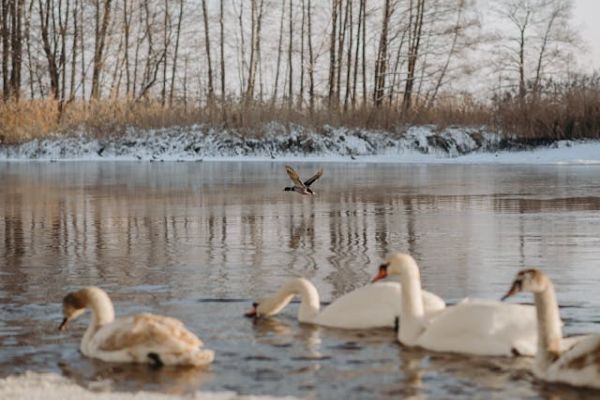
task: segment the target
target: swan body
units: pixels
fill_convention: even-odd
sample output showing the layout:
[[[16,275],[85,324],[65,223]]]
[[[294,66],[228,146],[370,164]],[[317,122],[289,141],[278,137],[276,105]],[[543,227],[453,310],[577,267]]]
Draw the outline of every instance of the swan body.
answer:
[[[301,302],[298,312],[298,318],[300,322],[345,329],[365,329],[383,327],[394,327],[401,310],[401,288],[398,282],[380,282],[359,288],[340,297],[322,310],[320,308],[319,294],[311,282],[303,278],[294,278],[287,282],[275,295],[258,301],[247,315],[259,317],[267,317],[276,315],[297,295],[301,297]],[[444,309],[445,303],[440,297],[424,291],[423,296],[426,312],[432,315]]]
[[[476,299],[467,299],[453,306],[447,307],[441,312],[431,317],[424,314],[421,298],[421,286],[419,269],[415,261],[410,255],[398,253],[388,258],[380,268],[379,274],[374,280],[380,279],[388,275],[400,275],[402,286],[402,311],[400,315],[400,327],[397,338],[403,345],[416,346],[435,351],[487,356],[496,356],[535,355],[537,344],[537,325],[535,308],[529,305],[507,304],[499,301]]]
[[[442,352],[452,352],[465,354],[502,356],[519,355],[535,355],[536,327],[535,309],[531,306],[515,304],[504,304],[497,301],[480,299],[467,299],[449,308],[432,319],[425,321],[425,328],[420,336],[406,339],[405,344],[413,346],[417,345],[430,350]]]
[[[158,365],[180,365],[199,366],[211,363],[214,358],[214,351],[202,349],[203,343],[198,337],[186,329],[182,322],[173,318],[146,313],[115,319],[113,305],[106,292],[96,287],[89,287],[68,294],[63,301],[63,307],[64,319],[59,329],[64,330],[68,322],[73,320],[84,313],[87,308],[91,309],[92,315],[91,321],[81,341],[80,350],[86,356],[109,362],[123,362],[146,363]]]
[[[549,382],[558,382],[578,386],[600,389],[600,334],[587,335],[571,343],[570,348],[566,349],[560,344],[563,342],[559,310],[553,285],[551,281],[541,270],[535,269],[521,270],[517,275],[509,291],[503,299],[522,291],[528,291],[534,293],[537,321],[537,333],[538,337],[537,350],[533,371],[538,378]]]

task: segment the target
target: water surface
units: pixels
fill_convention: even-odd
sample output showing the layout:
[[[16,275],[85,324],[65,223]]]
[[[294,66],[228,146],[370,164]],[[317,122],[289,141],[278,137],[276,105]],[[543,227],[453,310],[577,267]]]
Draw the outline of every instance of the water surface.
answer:
[[[577,399],[591,394],[564,387],[537,383],[528,371],[531,360],[470,358],[406,349],[395,343],[393,332],[385,330],[351,332],[301,325],[295,319],[298,304],[293,304],[275,319],[255,322],[242,317],[253,299],[275,291],[288,277],[303,276],[314,282],[324,303],[367,283],[386,254],[394,250],[410,251],[421,265],[423,285],[452,303],[468,296],[498,299],[507,289],[515,272],[524,267],[542,267],[555,281],[566,333],[600,331],[600,166],[488,166],[326,163],[324,177],[314,185],[319,197],[309,198],[281,191],[288,182],[281,162],[204,162],[168,163],[128,162],[72,163],[0,163],[0,377],[30,370],[62,373],[86,386],[99,383],[117,390],[152,390],[183,394],[198,390],[230,390],[247,394],[293,395],[311,398],[380,398],[387,395],[454,398],[559,397]],[[192,370],[109,364],[83,358],[77,347],[89,318],[81,318],[65,334],[56,330],[61,318],[60,301],[66,292],[88,285],[99,285],[111,294],[118,315],[149,311],[180,318],[216,352],[216,362],[207,369]],[[320,165],[305,162],[296,166],[303,177],[312,174]],[[519,300],[532,301],[524,294]]]

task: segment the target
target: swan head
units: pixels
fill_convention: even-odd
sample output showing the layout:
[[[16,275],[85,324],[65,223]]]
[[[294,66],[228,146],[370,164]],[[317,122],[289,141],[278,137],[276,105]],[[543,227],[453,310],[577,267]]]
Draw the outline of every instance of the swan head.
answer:
[[[398,252],[393,254],[386,258],[384,262],[379,267],[378,274],[371,280],[374,282],[385,278],[390,275],[408,276],[419,275],[418,267],[413,257],[408,254]]]
[[[294,295],[289,295],[290,299],[284,299],[282,302],[282,299],[276,297],[272,297],[260,299],[252,304],[252,309],[244,314],[246,315],[244,316],[258,318],[266,317],[270,317],[275,315],[279,313],[289,302]]]
[[[549,280],[545,274],[539,269],[526,269],[518,272],[509,290],[502,298],[502,301],[520,292],[529,291],[527,292],[538,293],[545,291],[548,286]]]
[[[63,314],[64,318],[58,329],[62,331],[66,329],[67,326],[70,321],[74,320],[80,316],[85,312],[87,305],[87,293],[85,289],[83,289],[76,292],[71,292],[66,295],[63,300]]]

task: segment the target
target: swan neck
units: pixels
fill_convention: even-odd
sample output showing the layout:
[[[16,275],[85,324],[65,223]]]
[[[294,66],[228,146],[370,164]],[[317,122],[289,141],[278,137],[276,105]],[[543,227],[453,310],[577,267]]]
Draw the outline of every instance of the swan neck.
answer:
[[[115,317],[114,308],[112,302],[108,296],[103,290],[96,288],[85,288],[86,293],[87,307],[91,309],[92,317],[91,325],[98,327],[109,323],[113,321]]]
[[[538,326],[538,350],[536,360],[538,367],[545,368],[555,360],[560,355],[560,342],[562,337],[561,322],[558,305],[554,288],[551,282],[548,280],[546,290],[534,294]]]
[[[402,294],[402,301],[400,319],[399,340],[408,346],[414,344],[422,332],[423,328],[424,308],[422,298],[422,292],[419,272],[417,267],[401,275]]]
[[[294,282],[293,288],[294,294],[300,295],[301,302],[298,313],[298,320],[301,322],[313,322],[320,310],[320,299],[317,290],[312,283],[304,279],[300,279]]]

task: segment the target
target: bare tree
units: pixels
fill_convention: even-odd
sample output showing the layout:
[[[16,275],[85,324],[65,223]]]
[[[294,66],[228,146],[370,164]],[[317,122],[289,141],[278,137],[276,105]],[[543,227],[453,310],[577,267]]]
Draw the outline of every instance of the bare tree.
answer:
[[[516,78],[519,98],[524,99],[528,92],[528,82],[531,82],[532,91],[537,95],[547,66],[553,64],[554,68],[561,64],[560,61],[565,58],[568,50],[574,46],[576,35],[572,32],[569,22],[572,16],[573,0],[504,0],[496,4],[495,13],[504,22],[502,31],[498,35],[501,39],[498,54],[500,67],[509,75],[514,74]]]
[[[169,105],[171,106],[173,103],[173,99],[175,87],[175,78],[177,73],[177,69],[179,49],[181,28],[183,17],[184,4],[184,0],[179,0],[179,8],[177,20],[176,36],[175,41],[175,47],[174,51],[172,68],[171,73],[171,78],[169,98]]]
[[[206,0],[202,0],[202,7],[204,24],[205,38],[205,48],[207,60],[208,72],[208,101],[212,104],[214,100],[214,96],[213,75],[210,48],[209,28],[207,10],[206,4]]]
[[[2,70],[3,92],[3,98],[5,102],[10,98],[9,70],[10,38],[10,30],[9,32],[10,25],[9,4],[9,0],[1,0],[0,7],[0,36],[2,43]]]
[[[353,17],[352,12],[353,7],[352,0],[347,0],[348,19],[349,19],[348,25],[350,30],[348,37],[347,61],[346,78],[346,85],[344,103],[344,111],[347,111],[349,103],[351,91],[351,76],[352,62],[353,40],[353,34],[352,30],[353,22]]]
[[[253,99],[254,95],[255,84],[258,66],[260,45],[260,35],[264,1],[260,0],[260,4],[257,4],[257,0],[252,0],[251,5],[251,47],[249,68],[246,89],[246,94],[245,96],[247,103]]]
[[[392,13],[391,0],[385,0],[383,11],[383,16],[382,25],[377,56],[375,64],[375,80],[373,96],[373,102],[378,108],[382,103],[384,95],[386,77],[386,72],[388,60],[388,33],[389,21]]]
[[[414,83],[415,79],[416,67],[422,36],[423,20],[424,14],[425,0],[416,0],[416,11],[413,11],[413,0],[410,0],[410,13],[411,15],[409,25],[409,46],[408,51],[407,74],[403,100],[403,107],[405,111],[411,108]]]
[[[356,47],[354,61],[354,70],[352,88],[352,107],[354,108],[356,104],[356,91],[357,81],[359,66],[359,53],[361,42],[361,29],[363,22],[363,16],[364,12],[365,0],[360,0],[359,9],[358,22],[356,38]]]
[[[331,9],[332,9],[331,22],[330,46],[329,51],[330,55],[329,72],[329,83],[328,104],[329,108],[333,106],[333,101],[335,96],[336,70],[336,39],[337,27],[338,5],[341,0],[332,0],[332,4]]]
[[[285,1],[280,2],[282,5],[281,10],[279,31],[279,35],[277,55],[276,68],[274,87],[272,102],[274,104],[277,98],[277,94],[279,85],[279,80],[281,60],[282,49],[283,35],[283,30],[285,10]]]
[[[220,34],[220,65],[221,91],[222,101],[224,104],[226,94],[225,89],[226,85],[225,68],[225,54],[224,47],[225,49],[224,36],[224,9],[223,5],[225,0],[220,0],[220,12],[219,16]]]
[[[288,57],[288,107],[291,108],[293,103],[293,66],[292,62],[293,48],[293,21],[292,0],[289,0],[289,34]]]
[[[111,7],[111,0],[103,0],[103,10],[101,13],[98,1],[96,0],[96,28],[95,41],[93,66],[92,83],[91,95],[93,99],[98,99],[100,96],[100,78],[104,62],[103,56],[108,26],[109,26]]]
[[[314,110],[315,97],[314,90],[314,58],[312,40],[312,11],[311,0],[308,0],[307,9],[308,36],[309,63],[309,103],[310,111],[313,112]]]
[[[59,100],[59,73],[57,59],[56,55],[57,51],[56,47],[57,43],[54,30],[51,31],[51,27],[50,22],[55,20],[54,12],[54,7],[51,7],[51,1],[47,1],[43,5],[42,0],[38,0],[38,4],[41,35],[43,48],[48,65],[48,70],[50,81],[50,90],[53,98]],[[52,13],[52,19],[50,18]]]

